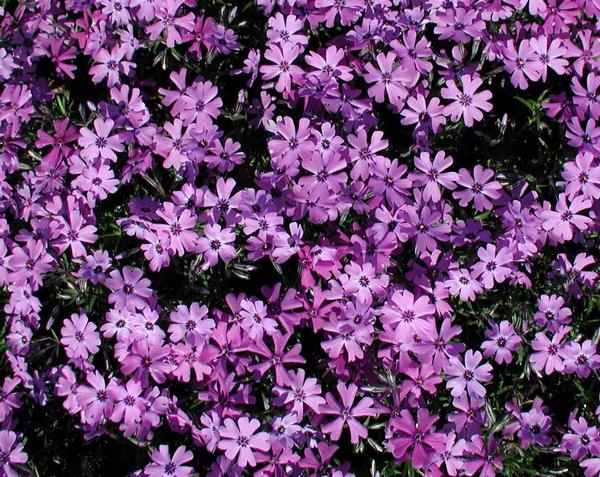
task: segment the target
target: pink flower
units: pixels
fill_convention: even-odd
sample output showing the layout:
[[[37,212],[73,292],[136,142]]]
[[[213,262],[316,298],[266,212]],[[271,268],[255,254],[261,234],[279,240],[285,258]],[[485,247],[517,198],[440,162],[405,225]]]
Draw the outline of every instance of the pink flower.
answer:
[[[481,121],[483,118],[482,110],[488,112],[492,110],[492,105],[488,100],[492,98],[492,93],[488,90],[477,92],[476,91],[484,82],[477,76],[464,75],[460,77],[462,88],[462,92],[457,86],[454,80],[450,80],[446,82],[446,86],[440,91],[443,98],[453,100],[451,104],[447,105],[445,109],[445,114],[450,115],[452,121],[456,122],[462,117],[467,127],[471,127],[474,122]]]
[[[260,426],[260,422],[256,419],[250,419],[245,416],[241,416],[235,421],[229,417],[225,419],[223,425],[219,429],[220,440],[218,444],[218,448],[224,451],[227,458],[232,461],[237,458],[237,464],[243,467],[248,465],[252,467],[256,466],[256,460],[255,451],[267,452],[270,447],[269,434],[265,432],[256,432]]]
[[[330,435],[331,439],[335,441],[339,440],[343,428],[346,424],[350,428],[351,442],[356,445],[361,439],[365,439],[368,434],[367,428],[356,419],[357,417],[374,416],[378,414],[377,410],[373,406],[374,402],[371,398],[363,397],[358,403],[354,404],[359,387],[352,383],[346,385],[340,382],[336,386],[338,393],[341,398],[341,405],[338,401],[331,393],[326,393],[326,403],[320,406],[319,412],[323,414],[337,416],[334,420],[321,425],[323,432]]]
[[[570,330],[570,327],[560,327],[557,332],[553,335],[551,340],[547,337],[545,333],[541,332],[536,333],[535,338],[531,343],[531,347],[535,352],[531,354],[529,358],[534,368],[538,371],[544,371],[547,375],[551,374],[555,371],[561,372],[564,368],[564,364],[561,353],[564,347],[563,339]]]
[[[478,351],[467,350],[464,357],[464,363],[454,357],[450,358],[450,363],[443,369],[450,378],[446,384],[447,389],[451,389],[451,395],[456,397],[466,391],[471,396],[481,397],[485,396],[486,391],[481,382],[486,382],[491,381],[492,377],[491,372],[493,367],[487,363],[479,365],[483,358],[481,353]]]
[[[175,451],[171,458],[168,445],[160,445],[158,449],[154,449],[151,454],[152,463],[148,464],[144,469],[145,474],[149,477],[189,477],[194,471],[193,467],[183,465],[193,459],[193,453],[185,448],[185,446],[179,446]]]
[[[438,151],[432,163],[429,152],[422,152],[419,157],[414,158],[416,168],[423,172],[410,175],[415,182],[415,185],[424,187],[422,196],[424,201],[428,201],[439,202],[442,194],[441,187],[451,190],[457,188],[455,183],[459,177],[456,172],[443,172],[452,165],[453,161],[452,156],[446,156],[443,151]]]
[[[70,319],[65,319],[61,333],[62,337],[60,341],[66,348],[67,356],[71,359],[76,359],[78,358],[87,359],[90,354],[96,354],[99,350],[100,340],[96,325],[89,321],[85,313],[79,314],[72,314]]]
[[[263,75],[263,80],[269,80],[277,78],[275,86],[276,91],[283,93],[290,93],[292,88],[292,83],[302,77],[303,73],[302,69],[298,66],[293,64],[300,54],[300,50],[297,46],[293,46],[288,43],[281,45],[271,45],[264,55],[265,59],[274,64],[261,66],[260,71]]]
[[[433,456],[441,452],[445,449],[445,444],[446,438],[445,434],[439,432],[435,432],[434,424],[438,420],[438,416],[433,416],[424,408],[419,408],[417,412],[417,420],[416,423],[410,411],[406,409],[400,410],[400,416],[391,419],[390,426],[394,433],[394,437],[389,440],[388,446],[394,457],[400,461],[410,461],[413,467],[418,469],[423,468],[428,464]]]
[[[204,258],[206,263],[211,266],[215,266],[218,262],[219,258],[226,263],[230,261],[235,255],[235,247],[230,244],[235,242],[235,234],[227,227],[222,229],[220,225],[216,224],[212,225],[206,225],[203,230],[204,236],[199,238],[197,247],[199,252],[204,253]]]
[[[121,152],[125,149],[122,140],[118,134],[110,135],[114,125],[114,121],[110,119],[104,120],[98,118],[94,120],[94,132],[84,126],[79,131],[81,135],[77,143],[84,148],[81,153],[85,158],[94,159],[99,156],[113,162],[117,160],[116,152]]]
[[[578,213],[591,207],[591,201],[580,196],[575,197],[567,206],[567,199],[565,194],[560,194],[558,200],[556,207],[556,211],[546,210],[541,213],[544,229],[549,232],[550,237],[561,243],[572,240],[574,230],[584,231],[592,225],[593,221],[588,217]]]
[[[132,311],[145,308],[147,305],[147,299],[152,296],[152,290],[148,287],[151,283],[149,279],[143,277],[143,273],[141,269],[125,266],[122,271],[116,270],[112,271],[109,277],[105,281],[105,285],[112,291],[108,298],[108,302],[114,304],[118,308],[123,308]]]
[[[17,477],[21,474],[12,466],[19,466],[25,464],[28,459],[28,455],[24,452],[24,448],[21,442],[18,441],[18,437],[16,433],[10,430],[0,430],[0,471],[8,477]]]

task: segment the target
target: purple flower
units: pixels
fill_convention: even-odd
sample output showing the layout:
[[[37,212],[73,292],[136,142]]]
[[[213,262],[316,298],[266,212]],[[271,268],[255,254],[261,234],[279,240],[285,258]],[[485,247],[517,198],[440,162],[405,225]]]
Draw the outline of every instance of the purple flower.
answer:
[[[417,412],[417,420],[416,423],[410,411],[406,409],[401,410],[399,417],[393,418],[390,422],[390,426],[394,434],[388,445],[394,457],[400,461],[410,461],[413,467],[419,469],[424,467],[431,461],[433,457],[444,450],[446,438],[445,434],[435,431],[434,425],[437,421],[439,417],[430,415],[428,411],[423,408],[419,408]]]
[[[10,430],[0,430],[0,469],[5,476],[10,477],[18,477],[20,474],[15,467],[25,464],[28,459],[28,455],[24,452],[24,448],[21,442],[18,441],[18,437],[16,433]]]
[[[449,279],[444,283],[452,295],[458,295],[462,301],[474,301],[477,295],[482,293],[483,289],[479,281],[473,279],[471,275],[467,269],[449,270]]]
[[[475,76],[464,75],[460,77],[462,86],[462,90],[458,88],[454,80],[449,80],[441,91],[441,96],[445,99],[453,100],[453,102],[445,107],[445,114],[450,115],[452,121],[456,122],[462,117],[467,127],[471,127],[473,123],[483,120],[483,115],[482,110],[488,112],[492,110],[492,105],[488,100],[492,98],[492,93],[486,90],[479,92],[475,92],[484,83],[479,77]]]
[[[368,397],[364,397],[355,404],[358,387],[352,383],[346,385],[341,382],[337,384],[336,388],[341,399],[341,404],[329,391],[326,395],[326,403],[319,406],[319,412],[323,414],[337,416],[334,420],[321,425],[322,432],[330,435],[331,439],[335,441],[339,440],[344,426],[348,426],[350,433],[352,443],[357,444],[361,439],[365,439],[368,434],[367,428],[358,421],[357,417],[374,416],[378,414],[377,410],[373,407],[374,401]]]
[[[149,477],[162,477],[166,476],[181,477],[190,477],[194,471],[193,467],[182,465],[189,462],[193,459],[193,454],[183,446],[179,446],[171,457],[168,445],[160,445],[158,449],[154,449],[151,454],[152,463],[148,464],[144,469],[145,474]]]
[[[490,180],[494,177],[494,172],[490,169],[485,169],[480,165],[476,165],[472,176],[469,171],[463,168],[460,169],[457,183],[466,189],[453,192],[453,197],[459,200],[459,204],[463,207],[473,201],[475,208],[479,212],[492,209],[493,205],[490,199],[495,200],[500,199],[502,186],[499,182]]]
[[[484,248],[479,248],[477,254],[480,260],[473,266],[472,271],[474,277],[479,278],[486,289],[493,288],[494,283],[503,283],[512,271],[507,265],[511,264],[514,258],[510,250],[503,248],[497,250],[495,245],[489,244]]]
[[[497,364],[507,363],[508,364],[512,362],[512,352],[519,348],[522,340],[516,333],[512,324],[505,320],[499,324],[493,323],[491,329],[486,330],[485,335],[488,340],[484,341],[481,346],[485,357],[489,357],[493,356]]]
[[[79,314],[72,314],[70,319],[65,319],[63,327],[61,330],[61,344],[65,346],[67,355],[71,359],[75,360],[78,358],[87,359],[90,354],[96,354],[99,350],[100,340],[96,325],[89,321],[85,313]]]
[[[568,307],[564,307],[565,302],[563,298],[555,295],[541,295],[537,302],[538,309],[533,318],[537,326],[547,328],[553,333],[557,331],[561,326],[569,324],[571,320],[571,311]]]
[[[229,228],[222,229],[220,225],[216,224],[212,225],[206,225],[203,230],[204,236],[197,239],[197,247],[198,251],[204,254],[204,258],[206,263],[211,266],[215,266],[218,262],[219,258],[226,263],[230,261],[235,255],[236,251],[234,246],[229,245],[235,241],[235,234],[231,232]]]
[[[263,75],[263,80],[271,80],[277,78],[275,86],[276,91],[283,93],[288,93],[291,91],[292,83],[296,81],[302,76],[303,72],[299,66],[293,64],[298,57],[300,52],[298,47],[286,43],[282,45],[271,45],[264,54],[265,59],[274,64],[270,65],[264,65],[260,67],[260,71]]]
[[[556,207],[556,211],[548,210],[542,212],[541,217],[543,221],[543,228],[549,232],[549,236],[561,243],[571,240],[573,236],[573,230],[585,231],[592,224],[592,220],[588,217],[578,213],[590,207],[592,202],[580,196],[575,197],[568,206],[565,194],[560,194],[558,200]]]
[[[122,271],[114,270],[105,281],[105,285],[112,291],[108,298],[109,303],[113,304],[118,308],[123,308],[132,312],[137,309],[141,310],[147,306],[147,299],[152,296],[152,291],[149,287],[151,281],[146,278],[143,278],[143,274],[142,270],[125,266]]]
[[[560,327],[550,340],[545,333],[541,332],[536,333],[535,338],[531,343],[531,347],[535,352],[530,355],[530,361],[538,372],[544,371],[547,375],[551,374],[555,371],[561,372],[564,368],[564,363],[562,357],[562,351],[564,347],[563,339],[570,330],[570,327]]]
[[[441,190],[440,186],[450,190],[457,188],[455,183],[459,177],[456,172],[443,172],[451,166],[453,161],[451,156],[446,156],[443,151],[438,151],[432,163],[429,152],[422,152],[419,157],[414,160],[416,168],[423,172],[410,175],[417,186],[424,186],[422,197],[424,201],[428,201],[439,202],[441,198]]]
[[[172,48],[183,41],[182,32],[190,32],[194,30],[194,16],[191,12],[181,16],[177,16],[179,9],[185,0],[166,0],[158,5],[155,9],[153,18],[156,22],[146,27],[146,30],[149,34],[151,40],[157,40],[163,32],[166,32],[166,43],[167,47]]]
[[[305,378],[305,370],[299,369],[295,372],[290,370],[284,378],[284,384],[273,387],[273,391],[277,396],[274,403],[277,405],[291,405],[291,411],[296,414],[301,421],[303,418],[306,406],[316,413],[319,412],[320,406],[325,404],[325,400],[321,395],[321,388],[316,378]]]
[[[109,161],[118,161],[115,152],[123,152],[125,148],[122,140],[118,134],[110,135],[114,126],[114,121],[110,119],[104,120],[98,118],[94,120],[94,132],[84,126],[79,130],[80,136],[78,140],[78,144],[85,149],[80,153],[86,158],[93,159],[97,157],[101,157]]]
[[[562,438],[561,447],[565,450],[570,453],[571,457],[576,460],[581,461],[591,453],[595,455],[600,454],[600,435],[596,426],[589,426],[585,418],[573,416],[569,418],[569,427],[572,432],[565,433]]]
[[[464,363],[455,357],[450,358],[449,364],[443,369],[450,378],[447,383],[447,388],[451,390],[452,396],[459,396],[466,390],[469,395],[474,396],[481,397],[485,396],[486,391],[481,382],[486,382],[491,381],[492,377],[491,372],[493,367],[487,363],[479,365],[483,358],[479,351],[467,350],[464,357]]]
[[[256,457],[254,452],[259,451],[266,452],[270,449],[269,434],[265,432],[256,432],[260,426],[260,422],[256,419],[250,419],[245,416],[241,416],[236,421],[230,418],[226,418],[219,430],[220,440],[218,444],[219,449],[225,451],[225,456],[231,461],[236,460],[241,467],[249,466],[252,467],[256,466]]]

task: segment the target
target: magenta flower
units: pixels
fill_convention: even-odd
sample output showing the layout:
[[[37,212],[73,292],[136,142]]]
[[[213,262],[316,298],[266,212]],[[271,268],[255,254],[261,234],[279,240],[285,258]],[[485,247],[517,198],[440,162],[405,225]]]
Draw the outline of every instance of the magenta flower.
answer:
[[[560,243],[572,240],[574,230],[585,231],[593,222],[589,217],[578,213],[591,207],[591,201],[580,196],[575,197],[570,204],[567,204],[566,194],[560,194],[556,206],[556,211],[546,210],[541,213],[544,229],[549,232],[549,235]]]
[[[590,374],[593,371],[600,368],[600,357],[596,351],[596,345],[590,340],[586,340],[582,343],[574,342],[569,342],[565,347],[563,351],[564,361],[564,373],[575,373],[581,378],[587,378]]]
[[[457,270],[450,270],[448,273],[450,278],[444,283],[451,295],[458,295],[462,301],[474,301],[477,295],[482,293],[483,289],[479,281],[473,279],[470,273],[467,269],[459,269]]]
[[[65,350],[69,358],[75,360],[78,358],[87,359],[90,354],[93,355],[99,351],[100,340],[96,325],[89,321],[85,313],[79,314],[72,314],[70,318],[65,319],[61,333],[61,344],[65,346]]]
[[[393,438],[389,440],[388,446],[394,457],[400,461],[410,461],[413,467],[419,469],[423,468],[431,461],[433,457],[444,450],[446,438],[445,434],[435,431],[434,424],[439,420],[437,416],[430,415],[427,409],[419,408],[417,412],[417,420],[416,423],[410,411],[406,409],[400,410],[400,416],[393,418],[390,422],[390,426],[394,434]]]
[[[218,95],[219,93],[218,88],[209,81],[203,82],[197,81],[185,90],[185,94],[182,96],[183,106],[183,110],[181,113],[181,117],[186,125],[195,122],[199,124],[210,122],[218,117],[220,113],[220,108],[224,105],[221,99]]]
[[[408,72],[396,64],[397,57],[392,51],[386,54],[380,53],[376,56],[377,64],[377,68],[368,62],[365,67],[367,73],[364,77],[365,81],[369,83],[375,83],[367,89],[369,96],[374,98],[376,102],[382,103],[387,96],[392,105],[400,106],[408,94],[407,87],[412,81],[414,76],[409,70]]]
[[[4,380],[4,384],[0,388],[0,421],[5,422],[7,418],[11,415],[14,409],[18,409],[22,403],[19,392],[13,392],[16,387],[21,383],[20,379],[15,377],[11,378],[7,376]]]
[[[122,271],[114,270],[105,281],[105,285],[112,291],[108,298],[108,302],[113,304],[118,308],[122,308],[130,311],[141,310],[147,306],[147,299],[152,296],[152,291],[149,287],[151,281],[146,278],[143,278],[143,274],[142,270],[125,266]]]
[[[443,172],[452,165],[453,161],[452,156],[446,156],[443,151],[438,151],[432,163],[429,152],[421,152],[420,156],[414,159],[415,167],[423,172],[410,175],[417,186],[424,186],[422,197],[424,201],[431,201],[436,202],[440,201],[442,192],[441,187],[451,190],[457,188],[455,183],[459,177],[456,172]]]
[[[20,474],[15,467],[25,464],[28,459],[28,455],[24,452],[24,448],[21,442],[18,441],[18,437],[16,433],[10,430],[0,430],[0,469],[5,476],[10,477],[18,477]]]
[[[467,127],[471,127],[473,123],[483,120],[483,111],[490,112],[493,106],[488,100],[492,98],[492,93],[488,90],[477,92],[477,90],[484,82],[477,76],[462,75],[460,78],[462,86],[462,90],[458,88],[454,80],[449,80],[441,91],[441,96],[445,99],[453,100],[453,102],[445,107],[445,114],[450,115],[452,121],[456,122],[462,117]]]
[[[97,64],[91,67],[89,72],[94,83],[98,83],[106,78],[108,87],[110,88],[122,82],[120,74],[129,75],[130,71],[135,67],[135,63],[125,60],[124,59],[126,52],[124,48],[116,44],[110,52],[104,48],[97,52],[93,57]]]
[[[125,434],[133,434],[133,429],[140,419],[146,410],[146,402],[141,395],[143,390],[140,383],[130,379],[124,386],[120,385],[116,385],[107,391],[110,399],[115,403],[110,418],[114,422],[123,422],[126,428],[131,429]]]
[[[505,248],[501,248],[497,250],[495,245],[489,244],[484,248],[479,248],[477,252],[480,261],[475,264],[472,269],[472,273],[474,277],[479,279],[486,289],[493,288],[494,283],[502,283],[512,272],[511,268],[507,265],[511,264],[514,258],[512,252]]]
[[[489,382],[492,378],[491,372],[493,367],[487,363],[480,364],[483,358],[481,353],[478,351],[467,350],[464,356],[464,363],[455,357],[450,358],[449,364],[444,369],[447,375],[451,377],[446,384],[447,389],[451,389],[451,395],[457,397],[466,391],[471,396],[481,397],[485,396],[486,391],[481,382]]]
[[[276,91],[283,93],[288,93],[291,91],[292,83],[300,79],[303,74],[302,69],[298,66],[293,64],[300,54],[300,50],[297,46],[293,46],[288,43],[281,45],[271,45],[264,54],[265,59],[274,64],[270,65],[264,65],[260,67],[260,71],[263,75],[263,80],[271,80],[277,78],[275,86]]]
[[[235,247],[229,244],[235,242],[235,234],[227,227],[222,229],[220,225],[215,224],[213,225],[206,225],[203,230],[204,236],[197,239],[197,247],[198,251],[204,254],[205,262],[212,267],[218,263],[219,258],[226,263],[230,261],[234,257],[236,252]]]
[[[418,128],[429,129],[434,133],[438,133],[442,126],[446,124],[445,107],[440,104],[440,100],[436,97],[432,97],[428,104],[424,95],[419,94],[416,96],[411,96],[407,99],[406,108],[402,110],[401,115],[402,115],[401,124],[405,125],[416,124]]]
[[[566,183],[565,192],[571,201],[580,193],[587,199],[600,199],[600,167],[594,163],[594,158],[592,154],[585,152],[577,154],[575,161],[570,161],[564,164],[562,173],[561,174]]]
[[[580,416],[577,420],[576,415],[569,418],[569,427],[572,432],[563,434],[561,446],[564,450],[568,451],[573,459],[580,461],[591,453],[596,455],[600,453],[600,435],[596,426],[589,426],[585,418]]]
[[[277,396],[274,403],[277,405],[291,405],[291,411],[297,414],[298,418],[302,420],[305,410],[305,406],[309,408],[315,413],[319,412],[320,406],[326,403],[325,399],[321,395],[321,388],[316,378],[305,378],[305,370],[299,369],[295,372],[290,370],[284,378],[284,384],[273,387],[273,391]]]
[[[197,233],[193,230],[197,222],[197,218],[194,213],[187,208],[183,209],[170,202],[163,203],[163,210],[159,209],[156,213],[165,223],[155,224],[152,226],[159,232],[163,232],[169,235],[170,240],[168,248],[170,252],[182,256],[186,252],[194,250],[196,246],[198,238]]]
[[[528,85],[528,80],[535,81],[539,80],[541,76],[541,72],[544,67],[535,51],[531,46],[529,40],[523,40],[519,43],[517,51],[513,40],[509,40],[503,52],[505,60],[505,68],[511,75],[511,83],[516,87],[522,89],[526,89]]]
[[[365,263],[361,265],[352,261],[344,269],[347,277],[342,284],[345,291],[351,294],[355,294],[359,302],[371,304],[376,297],[382,295],[388,282],[387,275],[377,274],[375,269],[371,263]]]
[[[96,371],[87,374],[86,381],[88,385],[82,385],[77,388],[77,396],[81,409],[84,410],[83,418],[84,422],[93,423],[99,423],[103,417],[107,419],[111,416],[114,403],[109,396],[109,390],[116,386],[114,380],[111,380],[107,387],[104,377]]]
[[[242,467],[248,466],[252,467],[256,466],[256,459],[255,452],[258,451],[266,452],[270,449],[269,434],[265,432],[256,432],[260,426],[260,422],[256,419],[250,419],[245,416],[241,416],[235,421],[230,418],[226,418],[219,430],[220,440],[218,444],[218,448],[224,451],[227,458],[232,461],[236,460],[238,465]]]
[[[178,305],[175,311],[171,312],[169,318],[172,324],[168,328],[171,341],[176,343],[182,340],[194,346],[201,346],[205,344],[209,338],[215,326],[215,321],[208,317],[208,308],[204,305],[194,302],[189,307],[185,305]]]
[[[557,331],[561,326],[566,325],[571,322],[571,311],[568,307],[564,307],[565,302],[563,298],[556,295],[541,295],[537,302],[538,309],[533,318],[534,318],[536,325],[540,327],[546,327],[553,333]]]
[[[272,336],[277,330],[277,322],[272,318],[268,316],[268,310],[262,301],[258,300],[252,301],[245,299],[243,299],[240,305],[241,307],[239,314],[242,320],[242,326],[246,331],[251,339],[254,340],[262,339],[264,332]]]
[[[459,200],[459,204],[463,207],[473,201],[476,210],[479,212],[492,209],[493,205],[490,199],[495,200],[500,199],[502,186],[498,181],[493,181],[494,173],[491,169],[485,169],[480,164],[474,167],[473,175],[467,170],[463,168],[460,169],[457,183],[466,189],[453,192],[453,197]]]
[[[167,47],[171,48],[183,42],[182,33],[190,32],[194,30],[194,14],[190,12],[182,16],[178,16],[179,9],[185,0],[166,0],[158,5],[155,9],[153,18],[156,22],[146,27],[146,30],[149,34],[151,40],[156,40],[164,33],[166,33],[166,43]]]
[[[493,357],[497,364],[507,363],[508,364],[512,362],[512,352],[519,348],[522,340],[516,333],[512,324],[504,319],[499,325],[493,322],[491,329],[486,330],[485,335],[488,339],[482,343],[481,347],[485,357]]]
[[[488,437],[486,441],[478,434],[472,435],[470,442],[466,442],[464,457],[465,455],[464,469],[468,475],[474,475],[478,472],[481,477],[494,477],[497,473],[503,469],[503,461],[499,449],[499,441],[492,436]]]
[[[555,371],[562,372],[564,368],[564,364],[562,356],[562,352],[564,347],[563,339],[570,330],[570,327],[560,327],[550,340],[545,333],[541,332],[536,333],[535,338],[531,343],[531,347],[535,352],[530,355],[529,359],[535,369],[540,372],[544,371],[548,375]]]
[[[326,403],[319,407],[319,412],[323,414],[337,416],[334,420],[327,423],[322,424],[321,428],[323,432],[330,435],[331,439],[335,441],[339,440],[342,431],[345,426],[349,427],[351,438],[351,442],[356,445],[361,439],[365,439],[368,434],[367,428],[357,420],[357,417],[375,416],[379,412],[373,407],[374,401],[368,397],[363,397],[358,403],[354,404],[358,390],[358,387],[353,383],[346,385],[341,382],[337,384],[336,388],[341,399],[341,404],[329,391],[326,395]]]
[[[185,446],[179,446],[171,457],[168,445],[160,445],[158,449],[154,449],[151,454],[152,463],[148,464],[144,469],[145,474],[149,477],[162,477],[166,476],[181,477],[190,477],[194,471],[193,467],[182,465],[189,462],[193,459],[193,453],[185,448]]]
[[[85,127],[80,129],[80,137],[78,140],[78,144],[85,149],[80,153],[86,158],[93,159],[101,157],[110,161],[118,161],[115,152],[123,152],[125,148],[122,140],[118,134],[110,135],[114,126],[114,121],[110,119],[104,120],[98,118],[94,120],[94,132]]]

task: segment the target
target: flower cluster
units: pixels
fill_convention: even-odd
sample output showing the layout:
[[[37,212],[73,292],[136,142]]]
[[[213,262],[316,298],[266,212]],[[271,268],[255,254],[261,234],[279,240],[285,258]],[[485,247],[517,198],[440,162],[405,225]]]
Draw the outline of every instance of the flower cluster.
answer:
[[[4,311],[0,392],[0,475],[53,475],[40,448],[57,439],[48,428],[62,428],[74,441],[115,442],[138,457],[96,475],[173,476],[384,476],[410,470],[429,477],[557,474],[600,476],[598,313],[598,253],[600,222],[600,4],[593,0],[250,0],[236,2],[183,0],[5,1],[0,16],[0,298]],[[56,417],[39,423],[39,407]]]

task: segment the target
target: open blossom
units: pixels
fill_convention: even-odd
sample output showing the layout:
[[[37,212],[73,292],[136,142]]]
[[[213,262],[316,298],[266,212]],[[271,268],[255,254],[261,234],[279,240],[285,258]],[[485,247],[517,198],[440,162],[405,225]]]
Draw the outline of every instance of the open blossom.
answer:
[[[505,320],[499,324],[493,323],[491,329],[488,329],[485,334],[487,340],[482,343],[483,355],[487,357],[493,356],[495,361],[499,364],[512,362],[512,354],[520,345],[522,341],[520,337],[516,334],[512,324]]]
[[[108,298],[109,303],[113,303],[117,308],[124,308],[131,311],[138,309],[142,309],[146,306],[147,300],[152,294],[152,290],[149,288],[150,282],[147,278],[143,278],[143,274],[142,270],[125,266],[122,271],[114,270],[105,281],[105,285],[112,291]]]
[[[445,447],[446,436],[440,432],[436,432],[434,425],[437,421],[439,417],[430,415],[428,411],[423,408],[419,408],[417,412],[417,420],[415,421],[410,411],[406,409],[401,410],[399,417],[395,417],[390,423],[395,435],[389,442],[389,446],[392,453],[399,461],[410,461],[413,467],[418,469],[425,467],[429,460],[430,453],[437,453],[442,452]]]
[[[204,257],[207,264],[214,267],[218,262],[219,258],[225,262],[229,262],[235,255],[235,249],[233,245],[229,245],[235,241],[235,234],[227,228],[222,229],[220,225],[216,224],[212,225],[206,225],[203,230],[204,236],[198,239],[198,251],[204,253]]]
[[[98,118],[94,120],[94,132],[85,127],[80,129],[80,136],[78,140],[79,145],[83,147],[82,155],[92,160],[98,157],[101,157],[109,161],[116,161],[117,157],[115,153],[124,151],[124,145],[122,140],[118,134],[111,135],[114,125],[114,121],[110,119],[104,120]]]
[[[374,98],[379,103],[383,102],[386,96],[393,105],[400,105],[407,95],[407,91],[406,87],[412,82],[413,75],[396,64],[397,57],[392,51],[386,54],[380,52],[377,57],[377,68],[368,62],[366,66],[367,73],[364,79],[369,83],[375,83],[367,89],[369,96]]]
[[[427,477],[463,477],[557,473],[600,477],[598,302],[600,207],[600,0],[403,1],[399,0],[26,0],[0,3],[0,308],[3,320],[0,331],[0,475],[116,474],[118,469],[135,477],[342,477],[417,474]],[[60,454],[81,449],[82,459]]]
[[[556,207],[556,211],[551,210],[543,211],[541,215],[544,229],[548,231],[550,236],[554,238],[561,243],[572,239],[574,230],[585,231],[592,223],[592,219],[578,212],[588,209],[591,205],[590,201],[580,196],[575,197],[568,205],[565,194],[560,194]]]
[[[266,452],[270,447],[269,438],[269,434],[265,432],[256,432],[260,426],[260,422],[256,419],[250,419],[245,416],[241,416],[236,421],[230,418],[225,419],[222,426],[219,429],[220,440],[218,444],[218,448],[224,451],[227,458],[231,460],[236,460],[241,467],[249,466],[253,467],[257,465],[255,452],[259,451]]]
[[[516,48],[513,40],[510,40],[504,50],[505,64],[505,68],[511,75],[511,81],[514,86],[522,89],[526,89],[528,85],[528,80],[535,81],[539,80],[541,76],[542,65],[538,56],[528,40],[522,40]]]
[[[169,445],[160,445],[158,449],[154,449],[151,454],[152,463],[148,464],[144,469],[145,474],[149,477],[161,477],[165,476],[182,477],[188,477],[192,475],[193,471],[193,467],[184,465],[193,459],[193,454],[183,446],[179,446],[171,456],[169,452]]]
[[[378,412],[373,406],[373,400],[368,397],[364,397],[355,404],[358,388],[355,384],[351,383],[347,385],[339,382],[336,388],[341,399],[341,403],[336,399],[332,393],[327,393],[326,398],[326,403],[319,406],[319,411],[324,414],[335,416],[334,420],[324,424],[321,427],[324,433],[329,434],[332,440],[336,441],[340,438],[342,430],[346,425],[349,428],[351,437],[351,442],[356,445],[360,439],[365,439],[368,433],[367,428],[357,420],[357,417],[375,416]]]
[[[272,45],[264,54],[265,59],[273,64],[262,65],[260,70],[263,75],[263,79],[268,80],[277,78],[275,86],[276,91],[280,92],[287,92],[291,90],[292,82],[297,80],[302,76],[303,72],[299,66],[293,64],[300,52],[298,47],[286,43],[280,46],[278,45]]]
[[[507,277],[512,271],[509,266],[513,260],[513,254],[505,248],[497,250],[495,245],[489,244],[484,248],[479,248],[477,254],[480,260],[473,266],[472,273],[474,277],[479,278],[486,289],[492,288],[495,283],[501,283],[505,281]]]
[[[473,278],[467,269],[461,269],[457,270],[449,270],[449,279],[444,283],[452,295],[458,295],[462,301],[471,301],[475,300],[477,294],[483,293],[483,289],[479,281]]]
[[[570,327],[561,327],[549,339],[545,332],[536,332],[535,339],[531,342],[531,346],[534,351],[530,356],[530,362],[537,371],[543,371],[547,374],[551,374],[556,371],[560,372],[564,370],[564,365],[562,352],[564,347],[563,339],[570,330]]]
[[[492,93],[488,90],[477,92],[483,83],[479,77],[475,76],[464,75],[460,77],[462,89],[458,88],[454,80],[449,80],[441,92],[441,96],[446,99],[453,100],[450,104],[445,107],[445,113],[451,116],[452,121],[456,122],[462,117],[466,126],[471,127],[474,122],[483,120],[483,115],[482,111],[490,112],[492,108],[492,104],[488,101],[492,98]]]
[[[26,452],[24,452],[24,447],[16,433],[10,430],[0,430],[0,455],[3,459],[0,459],[0,469],[5,476],[10,477],[17,477],[21,474],[17,470],[18,466],[25,464],[28,460],[28,456]]]
[[[480,352],[477,351],[467,350],[464,357],[464,363],[457,358],[451,358],[448,365],[445,368],[445,372],[451,377],[447,383],[447,388],[451,390],[452,396],[457,396],[461,394],[466,390],[469,395],[481,397],[486,395],[486,391],[481,382],[486,382],[491,381],[492,377],[491,373],[492,367],[488,363],[480,364],[483,358]]]
[[[436,153],[433,162],[428,152],[421,153],[420,156],[415,158],[415,167],[422,172],[413,174],[412,177],[416,186],[424,186],[423,193],[423,200],[437,202],[441,199],[442,187],[446,189],[452,190],[456,188],[456,182],[459,177],[457,173],[449,171],[443,172],[452,165],[453,161],[452,156],[446,156],[442,150]]]
[[[464,207],[469,203],[473,201],[476,211],[490,210],[493,206],[491,200],[500,199],[502,186],[498,181],[492,180],[494,173],[491,169],[485,169],[480,165],[475,165],[472,176],[468,169],[460,168],[457,183],[465,189],[463,190],[458,190],[453,193],[453,197],[459,200],[459,204]]]
[[[61,342],[65,347],[68,356],[73,359],[79,358],[86,359],[90,354],[94,354],[98,352],[100,343],[99,333],[95,324],[89,321],[85,314],[72,314],[70,318],[65,320],[63,328],[61,330]]]

